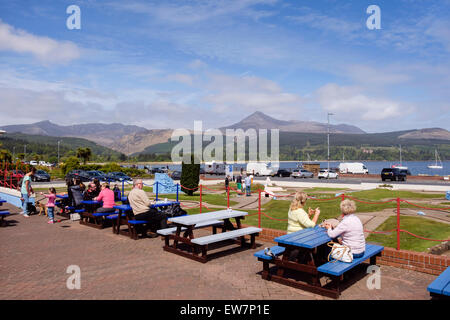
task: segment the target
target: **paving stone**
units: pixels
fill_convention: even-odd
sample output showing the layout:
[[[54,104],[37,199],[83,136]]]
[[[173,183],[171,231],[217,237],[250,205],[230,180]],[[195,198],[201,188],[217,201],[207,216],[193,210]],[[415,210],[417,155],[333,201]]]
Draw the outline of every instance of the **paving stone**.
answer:
[[[48,225],[45,216],[33,216],[26,218],[17,214],[19,210],[7,204],[2,207],[14,213],[6,219],[18,222],[0,229],[1,254],[0,259],[0,299],[183,299],[206,300],[210,299],[231,300],[243,299],[302,300],[329,300],[327,298],[305,291],[261,279],[262,264],[253,256],[254,252],[272,244],[259,242],[259,248],[235,252],[212,260],[204,264],[167,252],[162,249],[164,243],[160,238],[133,240],[124,236],[112,234],[111,228],[100,230],[81,225],[77,222],[66,220],[53,225]],[[426,288],[436,276],[381,265],[381,290],[369,290],[366,285],[369,275],[363,273],[359,279],[343,292],[340,299],[430,299]],[[65,284],[70,275],[66,272],[68,265],[78,265],[81,270],[81,290],[69,290]],[[198,230],[198,235],[210,234],[210,230]]]

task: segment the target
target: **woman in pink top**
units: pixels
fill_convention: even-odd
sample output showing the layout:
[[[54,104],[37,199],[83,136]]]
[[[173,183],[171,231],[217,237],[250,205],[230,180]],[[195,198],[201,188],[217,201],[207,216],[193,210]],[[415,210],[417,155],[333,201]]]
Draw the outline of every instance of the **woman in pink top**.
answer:
[[[101,187],[101,191],[98,196],[98,197],[94,198],[94,200],[99,201],[103,201],[103,205],[102,207],[97,209],[97,213],[102,213],[115,212],[114,205],[115,207],[114,193],[111,189],[110,191],[109,184],[107,183],[103,183]]]
[[[333,230],[330,224],[325,224],[324,228],[327,228],[327,233],[330,238],[335,238],[339,236],[342,240],[338,242],[350,248],[354,258],[358,258],[363,256],[365,251],[365,240],[363,226],[360,219],[352,213],[356,213],[356,206],[355,202],[348,199],[345,200],[340,203],[340,206],[343,217],[343,219]]]
[[[45,195],[45,196],[48,200],[47,205],[46,203],[47,209],[47,214],[49,219],[48,223],[51,224],[55,223],[54,222],[54,211],[56,196],[56,192],[55,188],[52,187],[48,189],[50,193]],[[42,193],[41,191],[41,195],[44,195],[43,191]]]

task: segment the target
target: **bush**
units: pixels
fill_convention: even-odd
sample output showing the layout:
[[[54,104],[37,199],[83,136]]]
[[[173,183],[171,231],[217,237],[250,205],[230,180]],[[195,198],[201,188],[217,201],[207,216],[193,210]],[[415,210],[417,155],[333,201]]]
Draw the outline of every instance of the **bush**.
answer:
[[[182,168],[180,184],[182,185],[181,190],[188,195],[192,196],[194,192],[198,190],[199,183],[200,169],[200,163],[194,164],[194,155],[191,155],[191,159],[190,163],[182,162]]]
[[[69,157],[64,164],[64,165],[61,166],[61,168],[64,174],[66,174],[72,170],[79,169],[80,167],[79,160],[77,157],[71,156],[73,157]]]

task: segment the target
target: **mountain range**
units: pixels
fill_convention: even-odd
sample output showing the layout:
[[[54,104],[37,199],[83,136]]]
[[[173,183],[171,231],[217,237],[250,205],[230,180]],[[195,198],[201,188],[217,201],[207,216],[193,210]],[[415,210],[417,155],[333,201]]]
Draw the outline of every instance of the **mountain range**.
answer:
[[[148,129],[133,125],[92,123],[88,124],[78,124],[66,126],[58,125],[47,120],[29,124],[7,125],[0,128],[8,133],[18,133],[56,137],[74,137],[86,139],[128,155],[144,152],[148,152],[155,146],[167,143],[171,136],[173,129]],[[280,137],[294,133],[304,133],[309,133],[313,135],[326,133],[329,126],[325,123],[293,120],[289,121],[279,120],[260,112],[255,112],[237,123],[220,128],[220,130],[231,129],[241,129],[246,130],[250,128],[259,129],[280,129]],[[450,141],[450,132],[440,128],[426,128],[426,129],[402,131],[392,135],[400,139],[419,140]],[[357,126],[345,124],[330,125],[331,134],[346,136],[351,141],[353,135],[358,136],[358,140],[362,137],[374,135],[368,134]]]

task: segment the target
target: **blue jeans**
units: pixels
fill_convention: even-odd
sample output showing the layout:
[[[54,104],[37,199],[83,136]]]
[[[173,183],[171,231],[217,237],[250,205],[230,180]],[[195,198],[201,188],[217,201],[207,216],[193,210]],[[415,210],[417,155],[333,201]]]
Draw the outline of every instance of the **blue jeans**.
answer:
[[[29,198],[28,194],[24,194],[22,193],[23,202],[22,205],[23,210],[24,214],[28,214],[29,213],[27,207],[28,202],[30,202],[29,199]]]
[[[364,252],[356,254],[353,253],[353,257],[354,259],[363,257],[365,252],[364,250]]]
[[[54,207],[47,207],[47,211],[49,220],[54,220]]]
[[[251,193],[251,186],[246,186],[246,195],[250,195]]]

